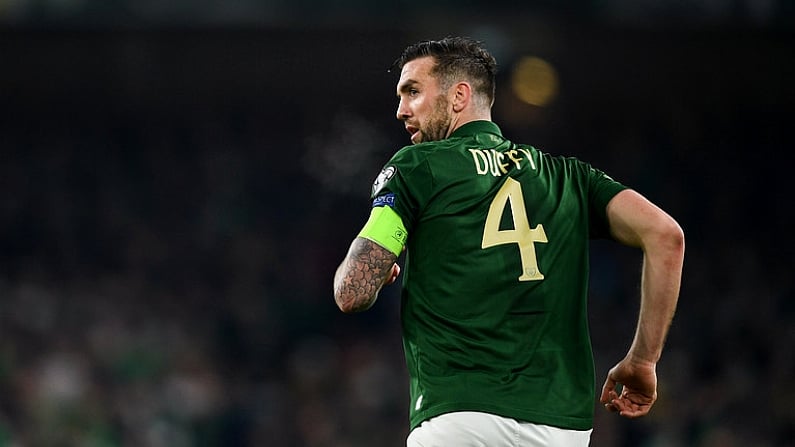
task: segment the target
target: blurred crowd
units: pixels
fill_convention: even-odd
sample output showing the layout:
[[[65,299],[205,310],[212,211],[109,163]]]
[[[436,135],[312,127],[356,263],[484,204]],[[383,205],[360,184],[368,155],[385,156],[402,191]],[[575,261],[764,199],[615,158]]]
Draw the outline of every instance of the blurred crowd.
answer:
[[[52,116],[37,116],[46,122],[15,120],[16,129],[4,129],[3,191],[0,338],[0,445],[102,445],[179,446],[208,445],[355,445],[403,426],[400,345],[397,336],[368,330],[339,316],[330,293],[332,259],[339,256],[342,241],[330,241],[338,231],[331,216],[339,211],[302,171],[299,151],[279,150],[296,142],[275,140],[262,132],[263,115],[196,112],[179,119],[134,113],[73,115],[63,110]],[[364,325],[376,330],[380,323],[371,320]]]
[[[369,313],[352,316],[337,312],[330,290],[333,272],[367,213],[370,182],[390,153],[406,143],[387,101],[381,117],[346,109],[319,121],[256,104],[176,108],[165,103],[142,107],[55,105],[49,108],[1,107],[0,132],[0,446],[261,446],[347,447],[404,445],[407,432],[407,385],[398,321],[399,286],[387,288]],[[681,302],[659,370],[661,398],[649,418],[624,421],[597,408],[592,445],[666,447],[795,446],[795,299],[790,270],[793,252],[789,226],[793,216],[781,151],[791,150],[793,131],[785,118],[785,104],[738,104],[717,96],[698,107],[623,103],[622,110],[572,109],[541,124],[507,121],[502,130],[512,139],[542,145],[544,151],[581,156],[657,201],[681,222],[689,239]],[[637,252],[596,240],[592,254],[591,321],[597,366],[597,387],[628,346],[635,323],[640,258]],[[496,109],[496,121],[509,110]]]

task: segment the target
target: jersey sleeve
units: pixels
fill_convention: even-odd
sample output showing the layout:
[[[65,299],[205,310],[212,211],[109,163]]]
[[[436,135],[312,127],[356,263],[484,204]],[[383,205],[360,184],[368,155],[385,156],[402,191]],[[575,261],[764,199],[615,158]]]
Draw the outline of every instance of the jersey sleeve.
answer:
[[[613,179],[602,171],[593,167],[588,165],[589,186],[590,226],[590,238],[605,238],[609,237],[609,224],[606,209],[607,205],[613,197],[627,187]]]
[[[426,159],[418,147],[407,147],[395,154],[392,158],[384,167],[374,182],[371,194],[372,207],[390,206],[401,219],[406,231],[410,234],[431,192],[433,181],[433,177]]]

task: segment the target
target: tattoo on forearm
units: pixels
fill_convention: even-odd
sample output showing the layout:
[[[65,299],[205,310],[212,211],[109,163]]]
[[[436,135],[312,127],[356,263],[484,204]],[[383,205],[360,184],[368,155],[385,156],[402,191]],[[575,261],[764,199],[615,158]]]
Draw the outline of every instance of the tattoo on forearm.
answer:
[[[335,281],[335,299],[340,309],[348,309],[354,312],[368,309],[375,302],[378,292],[392,271],[392,267],[397,258],[394,254],[370,240],[357,237],[352,244],[349,252],[338,272]]]

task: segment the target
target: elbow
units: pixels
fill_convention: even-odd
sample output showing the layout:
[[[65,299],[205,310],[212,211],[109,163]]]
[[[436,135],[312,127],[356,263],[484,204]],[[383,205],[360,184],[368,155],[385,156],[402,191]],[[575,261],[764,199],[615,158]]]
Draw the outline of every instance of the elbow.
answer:
[[[355,309],[353,307],[338,303],[338,307],[342,313],[347,314],[352,314],[356,313]]]
[[[365,306],[353,304],[343,303],[337,302],[338,307],[343,313],[348,314],[353,314],[361,312],[368,310],[370,306]]]
[[[334,296],[335,302],[339,310],[347,314],[353,313],[355,312],[354,308],[351,304],[350,300],[345,300],[343,295],[340,290],[335,288],[334,292]]]
[[[684,232],[680,225],[670,217],[662,226],[661,224],[656,233],[655,241],[659,251],[666,253],[671,258],[680,260],[684,257],[685,243],[685,237]]]
[[[670,248],[672,250],[678,253],[684,254],[685,246],[685,236],[683,230],[679,224],[674,221],[670,226],[666,236],[667,244]]]
[[[344,279],[339,270],[335,273],[333,288],[334,299],[339,310],[346,314],[355,313],[355,305],[354,307],[355,300],[351,299],[353,295],[351,292],[350,287],[346,286]]]
[[[357,312],[357,308],[350,303],[352,302],[342,300],[339,296],[335,296],[335,301],[340,311],[346,314],[352,314]]]
[[[339,310],[346,314],[352,314],[368,310],[376,299],[369,299],[366,297],[359,297],[358,295],[350,293],[345,293],[344,289],[342,290],[335,290],[334,298]]]

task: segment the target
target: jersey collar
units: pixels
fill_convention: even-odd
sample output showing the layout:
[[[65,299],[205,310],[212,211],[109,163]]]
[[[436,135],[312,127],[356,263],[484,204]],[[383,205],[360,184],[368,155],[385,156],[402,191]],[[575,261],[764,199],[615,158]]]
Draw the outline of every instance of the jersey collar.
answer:
[[[450,138],[455,137],[462,137],[471,136],[482,133],[490,133],[502,137],[502,134],[500,129],[494,122],[485,120],[478,120],[469,122],[461,126],[450,135]]]

